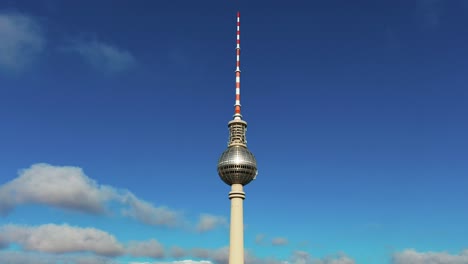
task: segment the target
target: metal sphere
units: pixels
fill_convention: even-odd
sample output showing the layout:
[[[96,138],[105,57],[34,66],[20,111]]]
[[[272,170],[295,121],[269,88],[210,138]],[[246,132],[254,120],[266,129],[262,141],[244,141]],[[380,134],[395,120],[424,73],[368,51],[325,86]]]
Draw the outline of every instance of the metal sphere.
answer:
[[[229,185],[236,184],[240,184],[245,185],[252,181],[256,177],[257,173],[257,166],[256,161],[254,156],[246,147],[242,146],[232,146],[227,148],[227,150],[223,152],[218,162],[218,173],[220,177],[225,183]]]

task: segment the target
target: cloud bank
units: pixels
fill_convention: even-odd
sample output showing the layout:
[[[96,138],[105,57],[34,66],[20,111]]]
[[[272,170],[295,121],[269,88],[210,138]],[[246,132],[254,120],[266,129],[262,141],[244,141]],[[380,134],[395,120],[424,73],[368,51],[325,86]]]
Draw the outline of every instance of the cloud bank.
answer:
[[[245,253],[245,263],[248,264],[355,264],[354,260],[344,254],[338,254],[321,258],[316,258],[312,257],[309,253],[302,251],[297,251],[293,252],[289,259],[283,260],[272,258],[259,258],[247,250]],[[229,247],[225,247],[217,249],[207,249],[197,248],[192,250],[192,256],[196,258],[208,260],[212,263],[217,264],[227,264],[229,261]]]
[[[295,251],[292,255],[290,261],[289,259],[288,263],[295,264],[355,264],[355,261],[349,257],[342,253],[322,258],[314,258],[308,253],[304,251]]]
[[[33,18],[17,13],[0,13],[0,69],[15,71],[19,71],[22,70],[31,64],[34,60],[44,49],[45,40],[40,25]]]
[[[111,234],[95,228],[85,228],[64,224],[60,225],[48,224],[37,226],[14,225],[10,224],[0,227],[0,242],[7,247],[13,245],[19,247],[22,251],[0,250],[0,263],[61,263],[80,264],[111,263],[116,257],[127,256],[142,258],[160,259],[165,257],[166,253],[163,245],[155,239],[143,241],[131,241],[125,244],[121,243]],[[246,264],[355,264],[354,260],[343,254],[322,258],[313,258],[307,252],[299,251],[294,252],[288,260],[258,258],[247,250],[245,256]],[[179,248],[177,251],[183,252],[183,256],[190,256],[200,260],[181,260],[165,262],[150,262],[161,264],[227,264],[229,259],[229,246],[215,249],[195,248],[190,251]],[[420,262],[394,262],[399,264],[408,263],[416,264]],[[151,263],[149,262],[132,262],[136,263]],[[458,264],[463,262],[449,262]]]
[[[446,252],[418,252],[413,249],[408,249],[401,252],[394,254],[392,262],[394,264],[464,264],[468,263],[468,249],[466,249],[457,255],[453,255]]]
[[[121,212],[123,216],[129,217],[148,225],[163,226],[173,226],[178,224],[181,220],[181,213],[166,207],[156,207],[150,203],[137,197],[129,191],[116,189],[110,186],[100,185],[97,182],[86,176],[81,168],[69,166],[54,166],[43,163],[32,165],[30,168],[21,170],[18,177],[0,186],[0,215],[4,216],[10,213],[15,207],[25,204],[37,204],[55,207],[68,210],[91,214],[103,214],[109,211],[108,202],[116,202],[120,204],[122,208]]]
[[[37,163],[26,169],[20,170],[18,177],[0,186],[0,216],[5,216],[11,213],[16,207],[27,204],[43,205],[88,214],[99,215],[108,214],[111,210],[109,204],[111,203],[119,205],[121,216],[131,218],[146,225],[155,226],[174,227],[181,226],[185,221],[181,212],[164,206],[155,207],[152,203],[139,198],[128,190],[117,189],[111,186],[99,184],[94,180],[87,176],[81,168],[70,166],[55,166],[44,163]],[[224,217],[207,214],[201,214],[198,221],[193,227],[199,232],[207,232],[221,226],[227,226],[227,221]]]
[[[131,241],[128,246],[127,251],[128,254],[135,257],[144,257],[159,258],[163,258],[164,256],[164,249],[162,245],[157,241],[153,239],[146,241]]]
[[[104,231],[94,228],[86,228],[67,225],[46,224],[38,226],[10,225],[0,226],[0,243],[6,246],[14,244],[19,246],[25,252],[34,252],[50,254],[85,253],[90,253],[98,257],[103,257],[97,259],[105,259],[125,255],[136,257],[147,257],[155,259],[161,258],[165,256],[164,248],[157,240],[153,239],[145,241],[130,241],[125,245],[117,240],[114,236]],[[12,255],[2,257],[20,259],[20,256]]]
[[[25,250],[56,254],[80,252],[88,252],[103,256],[112,257],[120,255],[124,253],[124,249],[123,245],[119,243],[115,237],[103,231],[93,228],[84,228],[64,225],[47,224],[35,227],[15,225],[9,225],[3,226],[0,230],[0,240],[5,244],[16,244],[21,246]]]

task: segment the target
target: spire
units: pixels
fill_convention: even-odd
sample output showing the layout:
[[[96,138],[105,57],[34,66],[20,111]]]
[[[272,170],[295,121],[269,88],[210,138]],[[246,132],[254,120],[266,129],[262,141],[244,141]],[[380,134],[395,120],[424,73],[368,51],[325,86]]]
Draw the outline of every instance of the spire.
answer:
[[[237,120],[241,120],[242,118],[241,112],[240,97],[240,12],[237,12],[237,30],[236,51],[236,68],[235,72],[236,78],[236,91],[235,110],[234,119]]]

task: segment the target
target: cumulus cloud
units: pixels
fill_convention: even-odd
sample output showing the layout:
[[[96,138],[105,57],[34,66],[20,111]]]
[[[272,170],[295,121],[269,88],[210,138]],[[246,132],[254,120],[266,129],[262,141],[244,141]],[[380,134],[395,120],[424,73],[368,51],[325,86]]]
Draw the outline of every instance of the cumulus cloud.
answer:
[[[0,215],[4,216],[8,214],[17,206],[24,204],[38,204],[56,207],[64,209],[93,214],[101,214],[108,211],[108,202],[118,202],[122,207],[122,215],[133,218],[145,224],[154,225],[173,226],[179,222],[181,214],[166,207],[156,207],[150,203],[140,199],[130,192],[125,190],[118,190],[110,186],[100,185],[97,182],[86,176],[81,168],[68,166],[54,166],[42,163],[32,165],[30,168],[21,170],[18,177],[0,186]]]
[[[5,184],[0,186],[0,214],[6,215],[17,205],[30,203],[50,205],[61,208],[85,212],[94,214],[103,213],[105,210],[105,202],[111,200],[115,195],[115,191],[111,188],[107,186],[100,186],[94,181],[86,176],[83,172],[81,168],[68,166],[64,167],[53,166],[46,164],[35,164],[28,169],[22,170],[19,177]]]
[[[288,240],[286,238],[282,237],[275,237],[277,238],[273,238],[271,242],[272,244],[272,245],[276,246],[280,246],[287,245],[288,244]]]
[[[196,258],[203,259],[207,260],[215,264],[227,264],[229,261],[229,246],[215,249],[210,249],[196,248],[192,250],[192,256]],[[261,259],[256,257],[248,251],[244,251],[246,264],[280,264],[279,261],[276,263],[270,262],[270,260]]]
[[[162,245],[157,241],[153,239],[146,241],[133,241],[129,242],[127,249],[127,253],[135,257],[143,257],[160,258],[164,257],[164,249]]]
[[[40,25],[35,20],[28,16],[16,13],[0,13],[0,68],[16,71],[21,70],[28,66],[44,48],[45,40]]]
[[[227,264],[229,259],[229,247],[221,247],[223,248],[214,249],[210,249],[196,248],[192,250],[192,256],[196,258],[208,260],[216,264]],[[249,256],[247,252],[245,252],[246,257],[245,255],[246,261],[248,257]]]
[[[130,193],[125,194],[127,195],[122,196],[121,200],[123,204],[128,205],[128,208],[122,210],[122,214],[129,217],[133,218],[139,221],[148,225],[161,225],[168,226],[172,227],[178,224],[181,217],[180,213],[170,209],[166,207],[155,207],[150,203],[137,198],[136,196]]]
[[[229,259],[229,247],[222,247],[222,248],[211,250],[209,250],[205,253],[208,253],[208,256],[206,258],[216,264],[227,264]],[[246,260],[248,258],[247,255],[248,255],[245,251],[245,255]]]
[[[9,225],[3,226],[0,230],[0,240],[10,244],[19,244],[24,250],[52,253],[90,252],[99,255],[112,257],[123,254],[124,250],[123,246],[119,243],[113,235],[94,228],[84,228],[66,225],[47,224],[35,227],[15,225]]]
[[[84,60],[97,70],[104,72],[117,73],[128,69],[132,67],[136,64],[136,60],[133,55],[129,52],[106,43],[101,42],[96,40],[91,41],[75,40],[70,43],[64,50],[66,51],[75,52],[81,56]]]
[[[0,242],[7,246],[12,245],[18,245],[23,251],[23,256],[12,254],[7,254],[0,256],[0,263],[11,263],[1,261],[3,259],[9,259],[11,258],[28,263],[24,258],[29,258],[34,251],[39,256],[49,256],[46,259],[50,261],[51,255],[58,255],[87,253],[89,258],[82,257],[74,259],[72,263],[84,264],[89,263],[107,263],[105,262],[93,262],[99,260],[106,260],[117,256],[128,255],[126,256],[151,258],[156,259],[163,258],[165,254],[163,245],[155,239],[151,239],[146,241],[131,241],[124,245],[117,240],[114,236],[104,231],[93,228],[85,228],[67,225],[46,224],[38,226],[8,225],[0,227]],[[38,253],[45,253],[44,255]]]
[[[199,232],[206,232],[214,229],[218,227],[219,226],[225,226],[227,225],[227,221],[225,217],[212,215],[208,214],[201,214],[196,229]]]
[[[210,249],[198,248],[193,248],[191,252],[192,256],[202,259],[206,259],[210,258],[211,252],[214,251]]]
[[[395,253],[393,256],[392,263],[395,264],[464,264],[468,263],[468,249],[464,250],[459,254],[450,254],[446,252],[418,252],[413,249],[409,249],[401,252]]]

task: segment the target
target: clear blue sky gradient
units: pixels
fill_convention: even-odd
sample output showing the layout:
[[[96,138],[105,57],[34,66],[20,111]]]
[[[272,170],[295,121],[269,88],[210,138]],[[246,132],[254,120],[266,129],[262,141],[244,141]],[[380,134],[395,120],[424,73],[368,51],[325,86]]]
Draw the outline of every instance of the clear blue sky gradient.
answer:
[[[249,126],[247,134],[250,150],[256,155],[259,166],[258,179],[246,187],[245,214],[245,246],[258,256],[285,259],[295,250],[304,250],[317,257],[342,252],[363,264],[390,263],[392,254],[410,248],[420,251],[445,251],[455,254],[468,247],[468,5],[463,1],[349,1],[341,0],[319,1],[214,1],[5,1],[0,2],[0,12],[24,14],[37,20],[47,41],[32,63],[19,72],[0,70],[0,185],[18,177],[18,170],[40,163],[81,167],[88,176],[101,184],[129,190],[142,199],[181,211],[193,222],[201,212],[229,217],[228,187],[217,176],[216,163],[228,140],[227,124],[234,111],[235,13],[241,11],[242,113]],[[228,244],[228,230],[225,226],[203,235],[184,230],[141,225],[133,220],[74,213],[44,206],[24,205],[0,219],[2,225],[10,223],[33,225],[52,223],[96,227],[113,234],[121,241],[155,239],[168,246],[219,248]],[[127,69],[116,72],[95,69],[65,47],[76,40],[104,42],[130,53],[136,62]],[[254,242],[257,234],[288,238],[285,246],[259,245]]]

